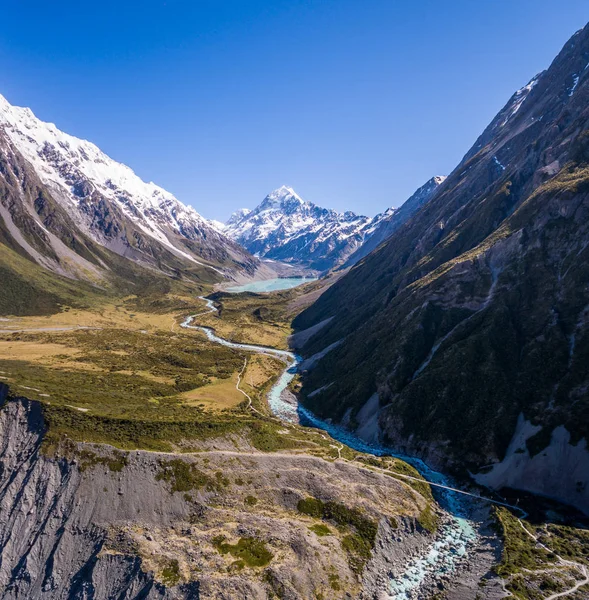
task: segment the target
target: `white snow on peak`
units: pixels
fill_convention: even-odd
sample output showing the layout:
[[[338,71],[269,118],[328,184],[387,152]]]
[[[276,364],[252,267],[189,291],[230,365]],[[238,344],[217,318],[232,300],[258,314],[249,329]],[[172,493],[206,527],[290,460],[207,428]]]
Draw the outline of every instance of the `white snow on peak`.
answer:
[[[241,208],[232,213],[230,217],[224,225],[224,229],[240,221],[252,211],[247,208]]]
[[[527,98],[532,89],[536,86],[539,80],[543,73],[543,71],[537,75],[525,86],[516,91],[513,97],[513,103],[509,112],[509,113],[502,123],[501,125],[504,126],[519,110]]]
[[[292,202],[300,204],[305,204],[304,200],[296,193],[292,187],[284,185],[276,189],[266,196],[263,202],[266,206],[279,207],[286,202]]]
[[[283,185],[276,189],[269,194],[268,197],[274,199],[283,197],[288,196],[292,196],[299,200],[303,201],[294,190],[293,188],[285,185]]]
[[[220,236],[219,229],[206,220],[191,207],[183,204],[170,193],[153,183],[146,183],[134,173],[131,168],[112,159],[91,142],[75,137],[61,131],[52,123],[44,122],[37,118],[30,109],[12,105],[0,94],[0,126],[47,186],[73,206],[78,208],[81,198],[96,192],[117,204],[126,216],[139,226],[145,233],[159,241],[176,254],[197,262],[192,256],[172,244],[167,232],[171,231],[178,235],[190,237],[190,232],[206,229]]]
[[[212,219],[214,220],[209,220],[209,224],[217,230],[221,232],[225,229],[226,225],[222,222],[217,220]]]
[[[226,233],[253,253],[263,257],[285,260],[303,260],[321,258],[347,251],[348,247],[354,247],[363,240],[365,228],[370,221],[368,217],[357,215],[351,212],[340,213],[334,210],[326,209],[304,200],[291,187],[284,185],[270,192],[253,211],[237,211],[227,223]]]

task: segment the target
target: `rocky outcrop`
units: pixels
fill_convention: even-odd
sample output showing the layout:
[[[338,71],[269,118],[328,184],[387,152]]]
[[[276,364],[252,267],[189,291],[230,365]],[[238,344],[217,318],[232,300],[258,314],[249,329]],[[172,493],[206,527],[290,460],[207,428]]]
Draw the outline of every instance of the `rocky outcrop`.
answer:
[[[180,512],[162,488],[155,498],[151,489],[143,493],[141,505],[137,502],[139,494],[129,494],[128,487],[114,479],[108,469],[94,471],[91,480],[83,477],[78,464],[65,459],[49,460],[40,452],[44,428],[40,405],[24,400],[7,403],[0,414],[0,587],[2,597],[8,599],[49,599],[92,598],[108,600],[114,597],[154,599],[180,597],[198,598],[197,588],[179,595],[171,594],[149,574],[142,571],[141,562],[136,556],[105,552],[108,535],[107,524],[122,519],[136,518],[142,512],[159,521],[171,519]],[[112,503],[113,491],[117,501]]]

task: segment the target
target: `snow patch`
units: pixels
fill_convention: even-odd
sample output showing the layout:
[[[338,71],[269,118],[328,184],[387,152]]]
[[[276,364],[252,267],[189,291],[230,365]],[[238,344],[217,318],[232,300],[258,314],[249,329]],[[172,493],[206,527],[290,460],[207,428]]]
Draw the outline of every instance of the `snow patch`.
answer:
[[[542,72],[536,76],[525,86],[516,91],[513,97],[513,103],[508,115],[500,125],[503,126],[519,111],[522,105],[527,98],[532,89],[536,86],[542,74]]]
[[[496,156],[493,156],[493,159],[496,165],[500,167],[503,170],[505,170],[506,167],[500,162]]]

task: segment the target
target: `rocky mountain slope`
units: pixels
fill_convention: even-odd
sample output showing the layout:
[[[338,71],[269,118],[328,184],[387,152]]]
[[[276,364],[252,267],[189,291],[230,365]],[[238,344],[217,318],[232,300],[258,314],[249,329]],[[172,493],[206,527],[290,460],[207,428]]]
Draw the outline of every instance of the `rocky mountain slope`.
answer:
[[[306,357],[319,356],[304,378],[304,402],[318,413],[341,421],[369,436],[379,436],[399,448],[424,455],[430,461],[477,473],[479,481],[498,487],[508,485],[562,499],[589,512],[589,420],[589,322],[589,29],[588,25],[569,40],[550,66],[512,96],[430,201],[380,246],[336,283],[294,322],[301,331],[314,326],[316,332],[301,350]]]
[[[345,267],[353,265],[371,252],[387,239],[415,213],[437,193],[439,187],[445,180],[446,176],[434,176],[422,186],[398,208],[390,208],[386,211],[374,217],[366,233],[364,241],[361,245],[347,260],[344,264]]]
[[[338,464],[308,455],[264,453],[227,443],[227,449],[206,448],[191,456],[139,451],[125,452],[106,446],[70,443],[53,450],[43,443],[45,427],[40,405],[20,398],[8,402],[0,411],[0,523],[0,596],[7,599],[134,598],[157,599],[260,599],[279,597],[301,600],[319,596],[327,599],[344,590],[352,597],[372,598],[387,583],[383,573],[404,566],[408,556],[424,550],[433,538],[416,520],[429,501],[404,483],[355,465]],[[341,519],[358,519],[359,513],[349,512],[346,505],[362,507],[363,535],[374,539],[374,549],[363,580],[353,559],[357,550],[345,542],[353,537]],[[305,508],[311,497],[323,498],[339,511],[335,517],[341,531],[329,519],[325,522]]]
[[[2,253],[7,254],[7,248],[34,263],[59,275],[100,285],[109,285],[118,274],[129,281],[129,271],[138,274],[132,262],[156,273],[176,278],[188,277],[196,281],[216,281],[253,272],[259,263],[190,207],[184,205],[168,192],[152,183],[145,183],[127,167],[109,158],[93,144],[64,133],[51,124],[39,121],[28,108],[13,107],[0,95],[0,241],[3,245]],[[3,268],[11,269],[12,257],[2,259]]]

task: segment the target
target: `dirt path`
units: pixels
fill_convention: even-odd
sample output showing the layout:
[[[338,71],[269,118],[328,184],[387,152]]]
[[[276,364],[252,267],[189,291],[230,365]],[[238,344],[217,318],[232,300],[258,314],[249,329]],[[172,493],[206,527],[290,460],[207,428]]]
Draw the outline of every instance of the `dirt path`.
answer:
[[[574,593],[580,588],[589,583],[589,571],[584,564],[564,559],[542,543],[537,540],[539,539],[528,530],[520,519],[518,519],[519,524],[527,535],[533,539],[535,543],[546,551],[556,556],[561,567],[572,567],[577,569],[582,575],[584,579],[576,582],[576,584],[568,590],[550,595],[544,600],[553,600],[557,598],[569,596]],[[543,572],[541,570],[534,572]]]
[[[248,399],[248,404],[247,408],[252,410],[254,412],[263,417],[264,415],[254,407],[252,403],[252,399],[249,394],[240,388],[241,379],[247,367],[247,358],[246,358],[242,369],[238,375],[238,376],[235,388]]]

